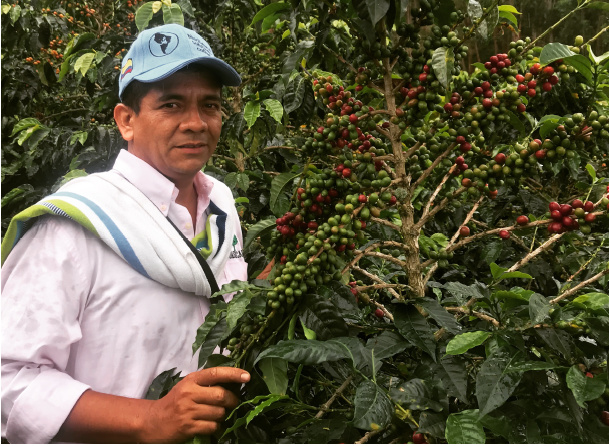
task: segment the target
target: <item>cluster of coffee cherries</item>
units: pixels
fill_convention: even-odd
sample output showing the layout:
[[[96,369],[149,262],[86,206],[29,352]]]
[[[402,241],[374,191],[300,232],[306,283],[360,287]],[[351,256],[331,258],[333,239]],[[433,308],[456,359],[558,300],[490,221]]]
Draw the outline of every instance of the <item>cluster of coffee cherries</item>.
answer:
[[[525,94],[531,98],[536,96],[539,91],[539,86],[543,91],[547,92],[551,91],[554,85],[558,84],[560,80],[555,74],[555,69],[549,65],[542,68],[539,63],[535,63],[530,67],[529,72],[524,75],[517,75],[515,79],[519,82],[517,89],[518,93]]]
[[[571,204],[560,204],[557,202],[551,202],[549,205],[550,217],[553,221],[548,226],[548,232],[558,234],[579,229],[584,233],[590,233],[591,229],[589,225],[596,220],[596,215],[594,212],[594,203],[590,201],[583,202],[581,199],[574,199]]]

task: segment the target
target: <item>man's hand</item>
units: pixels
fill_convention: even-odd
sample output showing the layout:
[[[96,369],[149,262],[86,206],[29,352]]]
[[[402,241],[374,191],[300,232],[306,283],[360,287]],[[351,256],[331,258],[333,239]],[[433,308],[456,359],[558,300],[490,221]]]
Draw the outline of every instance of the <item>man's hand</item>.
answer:
[[[206,435],[215,432],[226,415],[228,409],[235,408],[239,401],[234,394],[221,386],[221,384],[239,385],[249,381],[250,375],[245,370],[229,367],[217,367],[194,372],[186,376],[163,398],[155,401],[122,397],[89,390],[85,391],[78,400],[54,439],[60,442],[89,443],[176,443],[183,442],[197,435]]]
[[[216,367],[191,373],[185,377],[169,391],[167,395],[154,403],[146,417],[147,421],[143,434],[142,440],[147,443],[174,442],[182,442],[197,435],[207,435],[216,431],[227,413],[226,409],[232,409],[238,405],[238,397],[218,384],[229,383],[241,384],[249,381],[250,376],[245,370],[229,367]]]

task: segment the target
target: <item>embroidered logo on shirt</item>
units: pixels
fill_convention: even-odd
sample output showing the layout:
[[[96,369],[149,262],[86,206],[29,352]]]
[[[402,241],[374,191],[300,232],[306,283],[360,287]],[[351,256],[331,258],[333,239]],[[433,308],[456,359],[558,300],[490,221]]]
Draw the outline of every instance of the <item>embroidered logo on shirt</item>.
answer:
[[[229,256],[230,259],[241,258],[243,258],[243,254],[242,250],[237,250],[236,247],[238,243],[238,239],[235,234],[233,238],[232,247],[232,251]]]

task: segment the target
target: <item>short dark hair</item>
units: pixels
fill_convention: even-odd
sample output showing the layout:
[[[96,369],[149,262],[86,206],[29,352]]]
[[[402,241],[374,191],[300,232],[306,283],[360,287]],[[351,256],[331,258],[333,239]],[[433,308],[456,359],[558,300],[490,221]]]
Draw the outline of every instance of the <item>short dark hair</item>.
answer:
[[[123,92],[122,103],[132,109],[136,115],[140,112],[141,101],[148,93],[151,90],[157,85],[157,82],[151,82],[149,83],[133,80],[127,86]],[[207,67],[200,64],[191,64],[175,72],[185,72],[204,73],[215,79],[219,85],[222,85],[221,80],[214,71],[211,70]]]

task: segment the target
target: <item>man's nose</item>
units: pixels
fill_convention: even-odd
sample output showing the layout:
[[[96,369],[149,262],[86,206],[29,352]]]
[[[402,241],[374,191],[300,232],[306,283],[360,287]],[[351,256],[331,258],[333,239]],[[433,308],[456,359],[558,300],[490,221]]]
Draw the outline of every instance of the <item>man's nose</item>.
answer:
[[[184,118],[181,123],[182,130],[188,130],[196,132],[204,132],[207,128],[207,124],[204,112],[197,106],[189,106],[185,114]]]

